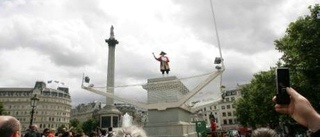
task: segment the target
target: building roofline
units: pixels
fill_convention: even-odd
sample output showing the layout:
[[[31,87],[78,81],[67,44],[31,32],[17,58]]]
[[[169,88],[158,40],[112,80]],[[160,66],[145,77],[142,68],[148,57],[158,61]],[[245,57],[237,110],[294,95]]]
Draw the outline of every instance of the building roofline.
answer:
[[[15,87],[7,87],[3,88],[0,88],[0,91],[32,91],[33,89],[34,88],[29,88]]]

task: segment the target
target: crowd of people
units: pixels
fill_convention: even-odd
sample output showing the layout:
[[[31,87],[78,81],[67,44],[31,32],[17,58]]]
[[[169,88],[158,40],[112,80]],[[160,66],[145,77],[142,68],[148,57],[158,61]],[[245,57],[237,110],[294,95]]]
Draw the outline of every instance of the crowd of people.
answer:
[[[286,91],[290,96],[290,104],[275,104],[275,111],[284,114],[290,115],[295,121],[309,129],[311,132],[311,137],[320,137],[320,116],[312,106],[308,100],[303,96],[293,89],[287,86]],[[21,134],[21,125],[19,121],[15,117],[11,116],[0,116],[0,136],[3,137],[88,137],[83,133],[77,134],[71,133],[73,132],[67,130],[63,132],[57,134],[54,129],[44,129],[42,133],[39,133],[36,125],[32,125],[26,134],[24,135]],[[98,132],[88,136],[93,137],[111,137],[109,136],[118,137],[147,137],[146,132],[141,128],[133,125],[131,126],[122,128],[116,132],[112,131],[112,127],[108,129],[108,133],[106,130],[100,130]],[[277,133],[274,130],[266,128],[258,128],[252,132],[251,137],[278,137]],[[274,103],[277,97],[273,97]]]
[[[111,127],[108,128],[108,131],[104,129],[98,128],[97,127],[98,130],[94,132],[93,131],[90,135],[86,135],[84,132],[80,133],[72,133],[74,132],[68,130],[64,130],[61,132],[55,132],[55,129],[49,129],[47,128],[43,130],[43,132],[38,131],[38,127],[34,124],[30,126],[27,132],[23,135],[21,133],[21,126],[20,121],[18,121],[15,117],[11,116],[0,116],[0,137],[147,137],[145,131],[141,128],[133,125],[128,127],[124,127],[117,131],[117,132],[113,131],[113,128]]]

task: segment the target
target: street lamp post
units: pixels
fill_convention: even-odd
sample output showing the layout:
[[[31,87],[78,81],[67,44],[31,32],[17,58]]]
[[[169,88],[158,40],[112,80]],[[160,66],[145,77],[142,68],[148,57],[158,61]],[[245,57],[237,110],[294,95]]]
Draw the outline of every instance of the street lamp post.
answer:
[[[30,124],[29,127],[31,127],[33,123],[34,108],[36,107],[39,100],[39,97],[38,99],[37,94],[35,94],[31,99],[31,103],[30,101],[32,109],[31,114]]]

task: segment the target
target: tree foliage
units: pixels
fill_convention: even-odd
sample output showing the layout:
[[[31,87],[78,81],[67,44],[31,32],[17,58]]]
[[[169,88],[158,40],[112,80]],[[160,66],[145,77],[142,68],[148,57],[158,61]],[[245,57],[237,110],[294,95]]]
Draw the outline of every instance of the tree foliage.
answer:
[[[319,14],[320,8],[318,3],[314,6],[309,6],[310,14],[303,17],[298,18],[295,22],[290,23],[289,27],[287,28],[286,33],[283,37],[275,41],[276,49],[283,53],[281,59],[286,67],[290,69],[292,87],[299,91],[303,95],[308,98],[313,105],[319,110],[320,86],[320,23],[320,19],[317,18],[317,14]]]
[[[77,119],[72,119],[69,121],[70,125],[70,126],[74,127],[78,127],[76,126],[80,125],[80,121]]]
[[[5,115],[6,113],[2,102],[0,102],[0,115]]]
[[[235,102],[236,109],[236,113],[240,124],[247,126],[255,127],[258,125],[268,125],[274,123],[278,123],[279,118],[277,114],[274,110],[274,104],[271,100],[273,96],[274,96],[276,92],[275,81],[275,71],[273,67],[271,70],[257,73],[251,81],[251,83],[244,86],[240,89],[241,95],[242,93],[242,98],[241,98]]]
[[[93,131],[97,130],[96,129],[99,125],[99,124],[98,120],[97,120],[93,118],[92,119],[88,119],[88,120],[82,123],[82,128],[84,132],[88,135]]]
[[[69,121],[69,125],[72,127],[72,131],[75,133],[79,133],[83,132],[83,131],[80,121],[77,119],[72,119]]]
[[[57,128],[57,132],[60,133],[62,133],[66,131],[67,129],[66,125],[62,124],[64,125],[62,125]]]
[[[310,15],[306,15],[297,19],[295,22],[290,23],[283,37],[275,41],[275,45],[277,50],[283,53],[283,55],[280,59],[278,66],[284,66],[290,69],[291,86],[294,88],[304,96],[308,98],[313,105],[320,111],[319,99],[320,97],[320,27],[320,19],[317,18],[317,14],[320,14],[320,7],[318,3],[314,6],[309,6]],[[274,111],[274,103],[270,100],[276,93],[274,68],[272,68],[268,71],[260,72],[254,75],[254,77],[251,81],[251,83],[241,88],[242,98],[235,102],[238,119],[242,125],[255,127],[258,125],[265,125],[271,123],[278,123],[279,120],[286,119]]]

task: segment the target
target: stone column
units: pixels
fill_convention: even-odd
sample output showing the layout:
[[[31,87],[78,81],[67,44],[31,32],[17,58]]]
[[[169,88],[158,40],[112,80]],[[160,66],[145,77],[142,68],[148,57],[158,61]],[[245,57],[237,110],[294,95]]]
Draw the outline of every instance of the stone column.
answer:
[[[113,30],[114,30],[113,26],[111,26],[110,34],[110,38],[105,40],[108,45],[109,49],[108,54],[108,62],[107,79],[107,87],[106,92],[113,93],[114,93],[114,82],[115,74],[114,76],[115,70],[115,47],[119,42],[115,39]],[[106,105],[113,105],[114,103],[114,102],[113,98],[106,97]]]
[[[106,106],[102,109],[98,111],[96,117],[98,117],[100,121],[100,127],[104,129],[108,129],[110,127],[116,128],[120,126],[119,122],[121,113],[114,105],[114,99],[112,98],[106,97]],[[106,43],[108,43],[109,50],[108,53],[108,61],[107,80],[107,87],[106,92],[108,92],[114,94],[114,89],[115,69],[115,47],[119,42],[115,39],[113,30],[114,30],[113,26],[111,26],[110,33],[110,38],[105,40]]]

